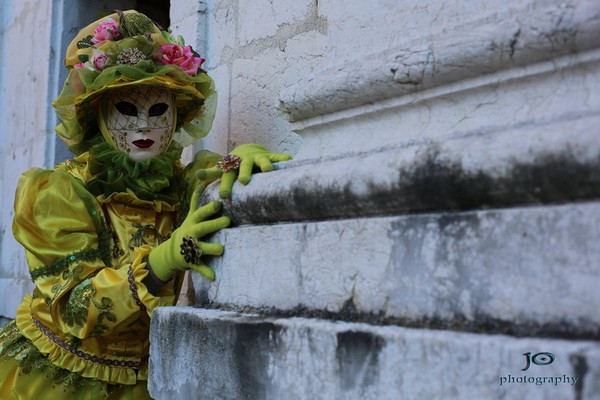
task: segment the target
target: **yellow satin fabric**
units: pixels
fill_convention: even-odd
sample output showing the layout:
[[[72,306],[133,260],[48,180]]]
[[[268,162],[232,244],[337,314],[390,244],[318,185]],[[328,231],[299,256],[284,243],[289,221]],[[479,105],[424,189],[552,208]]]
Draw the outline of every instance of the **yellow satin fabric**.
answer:
[[[124,385],[117,399],[149,399],[146,391],[149,317],[154,307],[174,304],[175,295],[172,283],[165,286],[157,297],[150,294],[142,283],[147,274],[144,259],[156,245],[173,230],[177,207],[161,201],[142,201],[129,192],[95,198],[85,190],[82,181],[89,179],[86,154],[53,170],[32,169],[23,175],[18,185],[13,230],[16,239],[25,247],[28,264],[36,285],[32,296],[26,296],[17,312],[16,322],[20,332],[56,365],[87,378],[99,379],[113,385]],[[64,398],[64,387],[47,380],[42,370],[20,375],[15,361],[5,356],[0,361],[0,399]],[[93,396],[94,388],[83,389],[71,398],[92,399],[105,398],[100,392]],[[112,265],[106,266],[107,256]],[[115,234],[109,236],[109,227]]]
[[[93,400],[97,399],[110,400],[138,400],[151,399],[147,389],[146,381],[139,381],[133,385],[121,385],[117,387],[109,393],[103,391],[99,391],[96,385],[85,385],[73,390],[62,385],[49,381],[44,370],[35,371],[28,374],[23,373],[16,363],[15,359],[8,357],[0,358],[0,399],[5,400],[56,400],[60,399],[83,400]]]

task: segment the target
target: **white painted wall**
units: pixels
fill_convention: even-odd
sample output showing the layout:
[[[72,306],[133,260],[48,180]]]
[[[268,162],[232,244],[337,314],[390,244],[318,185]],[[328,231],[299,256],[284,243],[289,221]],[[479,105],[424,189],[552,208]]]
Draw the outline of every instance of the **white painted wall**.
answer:
[[[47,115],[49,111],[48,96],[48,87],[49,63],[51,56],[52,25],[49,17],[52,13],[52,2],[48,0],[3,1],[2,9],[0,56],[2,63],[0,70],[0,119],[3,127],[0,131],[0,213],[0,316],[14,317],[15,308],[20,302],[24,293],[29,292],[32,287],[25,263],[24,252],[12,236],[13,201],[17,181],[21,172],[31,167],[43,167],[46,163],[46,153]]]

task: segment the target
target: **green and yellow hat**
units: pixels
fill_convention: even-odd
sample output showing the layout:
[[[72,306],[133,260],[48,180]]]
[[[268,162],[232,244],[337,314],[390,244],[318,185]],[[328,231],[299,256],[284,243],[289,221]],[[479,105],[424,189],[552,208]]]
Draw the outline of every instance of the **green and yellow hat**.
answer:
[[[212,125],[216,106],[216,94],[213,81],[201,67],[204,60],[191,47],[185,45],[182,38],[174,39],[168,31],[162,31],[151,19],[136,11],[116,11],[82,29],[67,48],[65,63],[70,72],[59,96],[52,104],[61,122],[56,128],[57,134],[76,155],[88,150],[91,143],[99,133],[97,118],[99,101],[103,94],[113,89],[136,85],[151,85],[170,90],[175,96],[177,115],[176,131],[172,140],[175,146],[183,147],[207,135]]]

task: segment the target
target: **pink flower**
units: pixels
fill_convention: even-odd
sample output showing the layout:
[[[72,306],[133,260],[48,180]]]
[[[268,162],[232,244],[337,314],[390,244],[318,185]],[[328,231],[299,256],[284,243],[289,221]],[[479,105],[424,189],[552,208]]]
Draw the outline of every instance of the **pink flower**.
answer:
[[[112,18],[107,18],[99,24],[95,31],[91,41],[95,44],[108,40],[113,40],[119,38],[120,36],[118,23]]]
[[[196,75],[200,66],[206,59],[197,56],[196,58],[190,45],[184,47],[174,44],[166,44],[161,46],[161,51],[162,55],[156,59],[165,64],[171,64],[180,66],[188,75]]]
[[[93,65],[96,70],[101,71],[104,69],[108,61],[108,55],[105,53],[103,53],[93,57],[92,60]]]
[[[91,54],[89,53],[80,55],[80,59],[83,58],[87,60],[74,65],[73,68],[78,69],[88,69],[94,71],[101,71],[109,64],[110,60],[108,55],[103,51],[96,49],[92,49]]]

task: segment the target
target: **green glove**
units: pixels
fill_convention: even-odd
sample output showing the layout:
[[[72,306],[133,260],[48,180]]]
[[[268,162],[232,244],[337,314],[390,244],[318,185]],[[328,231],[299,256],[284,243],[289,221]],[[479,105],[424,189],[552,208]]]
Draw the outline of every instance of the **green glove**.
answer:
[[[190,203],[190,210],[183,223],[172,233],[170,238],[154,249],[148,257],[150,267],[155,276],[165,282],[171,279],[177,272],[192,269],[200,273],[210,280],[214,280],[215,276],[214,271],[200,260],[199,248],[203,255],[219,256],[223,254],[223,245],[216,243],[200,242],[196,240],[225,228],[230,225],[230,219],[225,216],[211,218],[222,210],[222,202],[214,201],[198,209],[197,207],[200,190],[195,190]],[[185,261],[187,257],[190,262]]]
[[[255,144],[245,144],[237,147],[228,154],[239,157],[241,161],[239,164],[239,173],[237,168],[230,169],[219,167],[219,162],[216,167],[200,170],[197,174],[198,179],[205,180],[212,179],[221,176],[221,182],[219,190],[219,196],[224,199],[229,198],[231,194],[232,189],[236,176],[239,182],[245,185],[250,181],[252,172],[255,166],[260,168],[261,172],[268,172],[273,170],[272,162],[286,161],[291,159],[291,155],[280,153],[271,153],[265,147]]]

